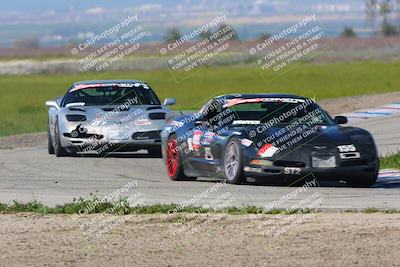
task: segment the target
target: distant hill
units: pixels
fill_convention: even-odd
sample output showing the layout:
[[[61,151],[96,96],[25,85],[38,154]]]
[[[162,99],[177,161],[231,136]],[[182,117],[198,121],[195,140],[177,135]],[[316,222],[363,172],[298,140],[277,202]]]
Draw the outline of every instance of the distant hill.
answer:
[[[253,0],[248,1],[242,0],[152,0],[148,1],[138,0],[120,0],[116,1],[102,0],[91,1],[73,0],[15,0],[1,2],[0,30],[0,47],[11,46],[15,40],[25,36],[34,35],[38,36],[42,45],[61,45],[91,33],[100,32],[119,21],[129,14],[139,14],[141,23],[150,30],[153,36],[145,41],[159,41],[163,39],[166,30],[171,27],[177,27],[184,31],[206,22],[215,15],[224,14],[228,16],[228,23],[233,24],[242,39],[252,39],[266,33],[274,33],[275,29],[295,22],[298,17],[316,13],[320,21],[324,24],[326,32],[331,36],[337,36],[345,25],[355,28],[358,35],[370,35],[370,31],[366,27],[363,9],[363,0]]]

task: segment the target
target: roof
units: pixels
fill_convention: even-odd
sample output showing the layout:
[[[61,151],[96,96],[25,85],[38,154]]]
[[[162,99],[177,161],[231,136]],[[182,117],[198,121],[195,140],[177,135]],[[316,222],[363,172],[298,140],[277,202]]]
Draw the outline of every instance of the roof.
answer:
[[[230,94],[218,96],[216,97],[217,99],[222,98],[228,99],[241,98],[287,98],[304,99],[308,99],[308,98],[301,96],[294,95],[290,94],[283,94],[271,93],[267,93],[263,94],[259,93],[260,94]]]
[[[73,86],[77,85],[92,84],[100,84],[117,83],[144,83],[143,81],[137,80],[130,80],[124,79],[122,80],[91,80],[75,82],[73,85]]]

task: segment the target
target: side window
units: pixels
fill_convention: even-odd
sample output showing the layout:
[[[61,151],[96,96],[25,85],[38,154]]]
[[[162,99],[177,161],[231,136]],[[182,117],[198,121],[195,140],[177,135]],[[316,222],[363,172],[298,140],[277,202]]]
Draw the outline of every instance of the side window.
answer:
[[[205,109],[205,113],[203,113],[203,118],[206,120],[211,120],[218,115],[222,108],[219,102],[215,100],[213,100],[207,105],[206,105]]]

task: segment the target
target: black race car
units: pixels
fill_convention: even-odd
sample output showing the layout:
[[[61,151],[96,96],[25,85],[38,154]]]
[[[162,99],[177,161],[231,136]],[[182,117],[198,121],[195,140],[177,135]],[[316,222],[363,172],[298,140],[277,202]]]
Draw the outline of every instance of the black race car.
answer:
[[[319,180],[345,181],[352,186],[371,186],[376,182],[379,169],[379,161],[376,145],[370,133],[360,128],[340,126],[347,123],[347,118],[342,116],[332,117],[312,100],[300,96],[281,94],[236,94],[216,97],[211,100],[198,112],[173,118],[167,124],[162,133],[162,150],[169,177],[173,180],[194,180],[198,177],[224,177],[230,183],[239,184],[245,181],[245,177],[252,177],[258,180],[279,179],[283,181],[295,181],[311,174]]]

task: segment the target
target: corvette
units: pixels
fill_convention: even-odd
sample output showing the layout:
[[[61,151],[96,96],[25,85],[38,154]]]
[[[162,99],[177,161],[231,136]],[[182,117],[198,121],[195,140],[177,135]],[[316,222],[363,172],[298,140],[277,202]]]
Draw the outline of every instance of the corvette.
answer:
[[[332,117],[312,100],[300,96],[281,94],[239,94],[220,96],[212,99],[197,112],[176,117],[169,121],[162,133],[162,152],[168,175],[173,180],[194,180],[198,177],[221,177],[234,184],[240,184],[250,177],[263,181],[272,179],[291,182],[300,180],[310,174],[318,180],[327,180],[344,181],[353,186],[371,186],[376,182],[379,168],[379,161],[376,145],[370,133],[363,129],[342,125],[347,123],[347,118],[342,116]]]
[[[161,154],[161,140],[160,133],[164,126],[166,117],[170,110],[165,106],[174,104],[176,100],[169,98],[165,99],[163,106],[159,99],[152,89],[145,82],[134,80],[107,80],[103,81],[86,81],[74,83],[68,90],[65,95],[54,100],[46,101],[48,109],[48,154],[55,154],[57,157],[71,155],[77,152],[90,152],[95,151],[99,153],[110,151],[135,151],[146,148],[150,154]]]

